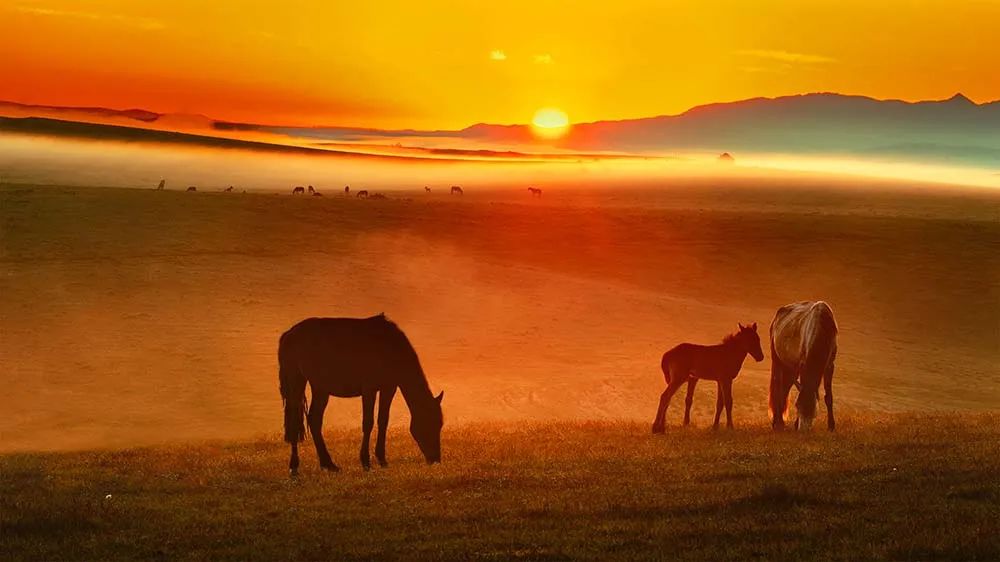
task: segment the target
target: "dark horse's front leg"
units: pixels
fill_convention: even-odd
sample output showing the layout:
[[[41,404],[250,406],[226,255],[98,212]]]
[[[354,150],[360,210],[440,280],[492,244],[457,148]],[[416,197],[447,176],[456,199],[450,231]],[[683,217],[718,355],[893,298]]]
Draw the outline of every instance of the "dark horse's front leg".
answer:
[[[335,472],[339,471],[339,467],[335,465],[330,456],[324,441],[322,433],[322,425],[324,412],[329,400],[329,395],[322,391],[318,391],[314,387],[313,392],[312,402],[309,409],[308,418],[309,429],[316,447],[318,459],[321,468]]]
[[[378,462],[381,467],[387,467],[386,454],[386,435],[388,426],[390,409],[396,390],[397,389],[393,388],[379,391],[378,422],[378,427],[375,450],[375,455]]]
[[[374,415],[376,391],[362,393],[363,420],[362,421],[363,436],[360,451],[360,460],[361,464],[365,470],[370,470],[370,455],[369,451],[370,437],[375,422]]]

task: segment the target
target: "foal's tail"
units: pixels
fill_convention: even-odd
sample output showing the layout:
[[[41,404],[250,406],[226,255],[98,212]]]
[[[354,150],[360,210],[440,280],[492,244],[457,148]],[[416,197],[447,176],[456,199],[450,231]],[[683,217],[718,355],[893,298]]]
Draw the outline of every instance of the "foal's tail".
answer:
[[[294,444],[304,440],[305,428],[304,418],[306,410],[305,386],[306,382],[299,369],[282,356],[282,349],[279,343],[279,388],[284,406],[284,441]]]

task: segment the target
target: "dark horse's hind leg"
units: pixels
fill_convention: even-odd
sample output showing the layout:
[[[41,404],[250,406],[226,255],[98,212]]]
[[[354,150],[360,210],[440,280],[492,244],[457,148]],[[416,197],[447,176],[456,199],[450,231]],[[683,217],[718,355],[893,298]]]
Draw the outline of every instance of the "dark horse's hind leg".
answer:
[[[387,467],[386,454],[386,436],[389,419],[389,414],[392,401],[396,392],[395,388],[384,390],[380,390],[379,395],[378,418],[378,429],[375,450],[375,455],[378,462],[381,467]]]
[[[362,422],[363,436],[360,451],[360,461],[365,471],[370,469],[370,456],[369,449],[371,433],[375,423],[374,419],[374,415],[376,392],[367,392],[362,394],[362,405],[363,411]]]
[[[725,403],[727,422],[727,429],[733,429],[732,413],[733,401],[732,388],[734,380],[730,379],[721,383],[725,393],[724,397]]]
[[[652,433],[665,433],[666,410],[672,397],[686,380],[686,378],[677,377],[678,380],[672,380],[661,395],[656,417],[653,422]]]
[[[333,463],[326,446],[323,438],[322,431],[323,415],[329,399],[329,395],[322,391],[318,392],[313,388],[312,404],[311,402],[308,415],[308,423],[311,434],[316,447],[319,463],[321,468],[335,472],[339,471],[339,467]]]
[[[685,411],[683,424],[687,427],[690,423],[690,413],[693,402],[693,397],[698,378],[691,378],[688,383],[685,401]]]
[[[718,382],[717,387],[717,399],[715,416],[713,426],[713,430],[717,430],[719,425],[720,417],[725,403],[723,386],[721,382]]]

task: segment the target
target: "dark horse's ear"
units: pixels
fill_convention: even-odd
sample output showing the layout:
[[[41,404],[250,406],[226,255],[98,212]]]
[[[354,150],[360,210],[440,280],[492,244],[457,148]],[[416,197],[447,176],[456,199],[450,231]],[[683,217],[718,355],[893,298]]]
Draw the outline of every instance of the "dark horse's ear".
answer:
[[[757,329],[757,324],[755,321],[751,326],[751,327],[755,332]]]
[[[444,393],[442,390],[436,398],[435,398],[438,403],[440,404],[442,402]]]
[[[745,327],[740,323],[738,323],[739,330],[741,331],[745,330]]]

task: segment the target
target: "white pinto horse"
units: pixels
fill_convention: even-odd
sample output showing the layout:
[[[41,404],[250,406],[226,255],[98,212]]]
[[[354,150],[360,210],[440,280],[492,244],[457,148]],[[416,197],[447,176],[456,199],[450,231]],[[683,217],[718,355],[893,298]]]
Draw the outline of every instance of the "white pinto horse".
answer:
[[[828,429],[832,431],[835,426],[833,410],[832,380],[837,349],[838,328],[832,310],[828,304],[822,301],[804,301],[782,306],[776,313],[770,327],[772,365],[769,396],[769,413],[774,429],[783,429],[788,408],[788,395],[793,384],[800,390],[796,403],[797,416],[796,429],[809,430],[816,415],[819,386],[823,382],[828,418]]]

